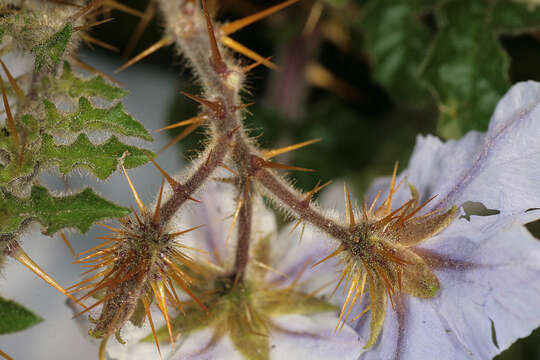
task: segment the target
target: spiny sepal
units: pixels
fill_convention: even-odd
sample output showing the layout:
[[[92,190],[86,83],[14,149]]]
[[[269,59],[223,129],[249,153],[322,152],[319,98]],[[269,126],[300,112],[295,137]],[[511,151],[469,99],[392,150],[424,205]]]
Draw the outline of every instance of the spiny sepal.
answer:
[[[42,224],[47,235],[51,235],[64,228],[74,228],[83,233],[87,232],[92,224],[98,220],[123,216],[127,215],[131,211],[123,207],[118,206],[100,197],[92,190],[88,188],[76,194],[63,196],[53,196],[43,186],[33,186],[29,198],[19,198],[6,191],[0,190],[0,227],[0,234],[16,233],[23,224],[35,220]]]
[[[379,204],[380,191],[369,206],[363,201],[361,209],[353,206],[349,192],[345,186],[346,224],[350,232],[350,239],[344,241],[336,251],[320,261],[316,265],[337,255],[341,255],[340,262],[345,264],[334,292],[342,285],[347,291],[336,330],[349,320],[354,305],[362,302],[363,295],[369,293],[369,304],[359,314],[353,314],[352,322],[371,311],[371,333],[365,347],[369,348],[376,342],[382,329],[386,312],[387,298],[394,309],[405,294],[426,299],[434,297],[440,289],[439,281],[427,262],[418,253],[414,252],[414,246],[442,231],[454,220],[457,208],[453,206],[444,212],[439,209],[421,212],[435,197],[419,204],[417,191],[411,186],[411,199],[398,207],[393,207],[393,197],[402,183],[396,185],[397,165],[396,163],[387,198]]]
[[[160,221],[160,215],[164,181],[162,182],[155,210],[151,210],[143,204],[128,173],[122,165],[125,175],[139,209],[139,215],[134,210],[132,216],[117,219],[122,226],[118,228],[104,224],[100,224],[112,231],[109,236],[101,237],[105,242],[80,254],[76,262],[90,269],[84,273],[98,272],[70,287],[75,292],[88,291],[77,300],[82,301],[96,296],[99,300],[83,311],[79,315],[99,305],[103,305],[94,327],[88,332],[91,336],[103,339],[102,348],[109,336],[119,332],[127,320],[140,325],[145,314],[154,333],[155,329],[149,306],[154,302],[160,310],[167,325],[170,340],[173,344],[170,312],[168,304],[177,309],[182,309],[183,305],[176,292],[177,287],[184,292],[205,311],[207,310],[190,289],[194,280],[187,272],[202,273],[201,268],[185,253],[185,249],[196,250],[181,244],[176,239],[185,233],[196,230],[199,226],[173,233],[165,232]],[[159,342],[155,336],[155,341],[160,354]]]

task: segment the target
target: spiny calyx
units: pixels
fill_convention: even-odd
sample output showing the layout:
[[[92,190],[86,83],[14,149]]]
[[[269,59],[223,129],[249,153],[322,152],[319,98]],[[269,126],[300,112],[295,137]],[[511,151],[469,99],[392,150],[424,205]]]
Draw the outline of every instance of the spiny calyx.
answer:
[[[113,232],[108,236],[100,237],[105,242],[82,253],[76,262],[89,269],[85,273],[98,272],[68,289],[73,292],[89,291],[77,300],[82,301],[91,297],[100,298],[97,302],[82,312],[83,313],[103,303],[98,319],[94,320],[95,326],[88,334],[97,338],[103,338],[104,344],[111,334],[116,334],[119,339],[119,331],[128,320],[139,326],[143,324],[145,314],[153,330],[154,326],[150,311],[150,305],[154,299],[169,329],[170,341],[174,343],[169,312],[167,302],[177,309],[183,309],[175,288],[181,289],[206,311],[204,306],[190,290],[193,280],[186,272],[186,268],[195,273],[202,271],[184,251],[188,249],[195,250],[174,240],[183,234],[201,228],[198,226],[175,233],[165,232],[160,221],[160,214],[164,182],[162,182],[155,210],[149,210],[142,202],[124,168],[123,169],[140,211],[139,216],[134,210],[131,216],[119,219],[120,228],[102,225]],[[104,346],[102,346],[100,358],[104,358]],[[159,352],[159,345],[156,338],[156,344]]]
[[[391,181],[388,197],[378,206],[377,201],[380,196],[380,191],[369,206],[364,202],[361,210],[352,208],[349,191],[345,188],[346,213],[350,232],[350,237],[342,242],[339,248],[319,263],[339,254],[343,255],[338,263],[344,266],[335,291],[343,284],[346,293],[337,328],[348,320],[355,304],[361,304],[363,294],[369,290],[369,305],[351,320],[356,320],[369,311],[371,312],[371,334],[365,346],[367,349],[375,343],[381,331],[385,316],[387,297],[394,309],[403,293],[421,298],[432,298],[440,288],[438,280],[426,261],[414,250],[414,246],[435,235],[448,226],[455,217],[456,209],[455,205],[444,212],[438,209],[425,213],[420,212],[434,197],[420,204],[417,192],[411,187],[412,198],[397,208],[392,208],[392,198],[401,184],[396,185],[396,166]],[[360,215],[357,221],[356,214]]]

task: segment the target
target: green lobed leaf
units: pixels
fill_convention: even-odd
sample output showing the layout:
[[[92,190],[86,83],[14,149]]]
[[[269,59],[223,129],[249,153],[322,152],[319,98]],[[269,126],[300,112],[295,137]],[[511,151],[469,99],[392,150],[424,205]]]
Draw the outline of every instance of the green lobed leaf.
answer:
[[[439,134],[445,138],[459,137],[469,130],[486,130],[491,116],[497,102],[510,86],[508,75],[509,61],[493,30],[493,2],[481,0],[457,0],[448,2],[437,12],[437,18],[440,28],[423,69],[423,78],[428,82],[437,95],[441,110],[438,127]]]
[[[492,21],[496,29],[503,32],[521,32],[535,30],[540,27],[540,7],[538,7],[539,3],[537,1],[536,7],[528,6],[527,1],[526,0],[520,1],[510,1],[498,0],[495,4],[492,13]]]
[[[43,65],[48,64],[58,64],[64,52],[72,33],[72,25],[68,22],[64,27],[42,43],[35,46],[30,51],[35,54],[35,58],[34,71],[36,72],[40,70]]]
[[[26,198],[18,198],[8,192],[0,192],[0,233],[11,233],[17,230],[24,221],[36,220],[44,226],[46,234],[51,235],[64,228],[75,228],[83,233],[87,232],[92,224],[100,219],[121,217],[130,213],[129,209],[118,206],[100,197],[92,190],[88,188],[77,194],[64,196],[52,196],[43,186],[32,186],[30,197]]]
[[[87,130],[98,130],[112,132],[122,135],[137,137],[148,141],[152,141],[152,137],[145,128],[130,115],[126,113],[121,103],[118,103],[107,109],[94,108],[87,98],[81,97],[79,100],[79,107],[73,114],[61,114],[53,103],[47,100],[43,100],[46,109],[48,124],[50,129],[63,129],[67,131],[76,132]]]
[[[409,0],[405,1],[387,0],[372,0],[363,10],[363,15],[359,22],[364,38],[364,46],[370,58],[374,78],[387,89],[392,96],[399,102],[407,101],[411,103],[421,104],[430,98],[426,85],[422,82],[419,76],[420,67],[426,55],[432,36],[429,30],[422,20],[421,16],[425,0]]]
[[[0,335],[7,334],[27,329],[43,321],[41,317],[37,315],[23,306],[13,301],[0,297]]]
[[[69,63],[65,60],[62,74],[60,77],[49,79],[49,84],[56,90],[66,93],[75,98],[82,96],[93,97],[98,97],[112,101],[123,97],[128,93],[126,90],[109,84],[100,76],[96,76],[88,79],[79,77],[74,74]]]
[[[106,179],[118,168],[119,162],[126,152],[128,153],[124,158],[124,165],[127,169],[139,166],[149,161],[144,151],[136,147],[121,143],[114,135],[103,144],[93,145],[85,134],[80,134],[74,143],[67,145],[55,145],[52,136],[47,134],[43,134],[40,156],[44,162],[53,163],[59,166],[59,171],[63,174],[67,174],[74,168],[78,167],[87,169],[93,174],[100,179]],[[151,156],[155,156],[151,151],[145,151]]]

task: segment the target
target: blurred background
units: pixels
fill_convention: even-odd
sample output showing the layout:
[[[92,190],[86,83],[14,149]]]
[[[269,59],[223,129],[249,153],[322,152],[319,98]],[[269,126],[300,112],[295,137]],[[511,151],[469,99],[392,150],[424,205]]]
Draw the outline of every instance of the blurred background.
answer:
[[[270,148],[318,138],[323,140],[305,149],[290,153],[278,160],[298,166],[315,169],[316,173],[296,173],[292,176],[298,187],[308,191],[319,181],[342,178],[360,195],[375,177],[390,174],[397,160],[400,170],[405,168],[418,134],[437,134],[445,139],[460,137],[468,130],[485,130],[495,104],[514,82],[540,79],[540,33],[536,29],[540,22],[540,11],[526,1],[442,0],[304,0],[234,34],[234,39],[265,57],[271,56],[282,70],[278,72],[259,66],[250,72],[244,102],[256,102],[248,109],[254,114],[245,121],[263,146]],[[116,75],[113,70],[162,39],[161,18],[152,15],[154,8],[148,0],[123,0],[137,12],[112,11],[103,15],[115,20],[94,28],[90,34],[95,40],[86,45],[81,54],[83,60],[123,83],[130,92],[125,101],[126,109],[151,130],[194,116],[198,110],[195,103],[181,95],[180,90],[195,94],[199,92],[183,59],[175,54],[172,47],[164,47]],[[95,359],[97,351],[79,332],[62,297],[21,266],[12,262],[7,267],[0,288],[2,293],[42,315],[46,321],[29,330],[2,338],[0,346],[16,359],[64,359]],[[31,236],[44,238],[23,242],[29,255],[63,285],[75,283],[80,269],[69,264],[70,254],[59,238],[45,238],[35,228]],[[219,21],[235,20],[280,2],[265,0],[209,0],[212,11]],[[201,149],[202,133],[194,133],[160,155],[160,164],[173,173]],[[520,340],[495,359],[540,359],[540,329],[527,338]],[[153,199],[160,181],[157,173],[149,164],[130,172],[143,201]],[[105,182],[90,182],[100,193],[127,207],[131,196],[123,178],[117,175]],[[77,252],[88,249],[104,231],[95,229],[86,235],[68,234]],[[157,133],[152,148],[156,152],[180,132]],[[73,175],[67,180],[74,190],[89,182],[79,175]],[[51,188],[63,189],[64,183],[55,175],[44,175]],[[148,24],[137,39],[136,29],[143,29],[141,19],[148,19]],[[528,226],[538,238],[538,223]],[[252,60],[238,56],[243,65],[252,64]],[[27,347],[28,335],[36,346]]]

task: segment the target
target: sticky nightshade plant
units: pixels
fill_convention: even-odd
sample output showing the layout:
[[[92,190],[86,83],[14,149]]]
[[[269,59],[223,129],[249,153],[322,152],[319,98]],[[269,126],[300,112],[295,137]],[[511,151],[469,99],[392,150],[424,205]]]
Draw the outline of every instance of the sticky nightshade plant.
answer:
[[[540,298],[540,244],[523,225],[539,218],[540,193],[537,185],[540,178],[539,142],[540,128],[540,83],[528,82],[515,85],[498,104],[487,133],[470,132],[462,140],[442,142],[434,136],[419,137],[408,167],[399,177],[381,179],[375,182],[366,197],[369,209],[353,210],[346,195],[348,219],[356,218],[360,239],[351,245],[346,241],[330,257],[340,254],[339,266],[344,270],[340,282],[344,279],[342,321],[347,321],[349,314],[356,317],[350,321],[366,341],[366,349],[360,359],[414,359],[436,357],[440,359],[489,359],[510,346],[516,339],[526,336],[540,324],[538,305]],[[368,310],[372,320],[356,319]],[[410,184],[416,187],[396,186],[396,182]],[[368,299],[361,299],[363,292],[369,293]],[[381,194],[386,200],[380,201]]]
[[[156,331],[162,353],[166,359],[264,359],[298,358],[304,356],[317,359],[328,359],[338,353],[345,359],[356,359],[362,346],[354,330],[346,325],[338,335],[334,333],[338,308],[324,297],[333,274],[329,273],[323,274],[311,266],[320,252],[329,250],[327,245],[306,243],[291,245],[288,237],[278,237],[274,215],[265,207],[260,198],[255,202],[254,213],[253,236],[257,239],[251,248],[250,261],[246,270],[245,279],[240,285],[235,285],[235,277],[231,276],[235,253],[235,237],[231,230],[234,226],[235,205],[233,187],[229,184],[211,182],[197,194],[201,203],[192,204],[192,212],[172,219],[176,227],[189,227],[202,221],[207,224],[202,230],[182,235],[182,243],[185,249],[200,249],[193,252],[193,263],[201,270],[197,275],[186,266],[179,266],[194,280],[192,290],[200,295],[198,300],[180,295],[180,306],[171,322],[173,337],[178,341],[171,347],[171,336],[166,321],[155,320],[156,324],[163,325]],[[153,330],[147,325],[139,328],[128,322],[122,331],[122,337],[127,343],[111,342],[107,347],[107,352],[113,359],[149,359],[157,356]]]

